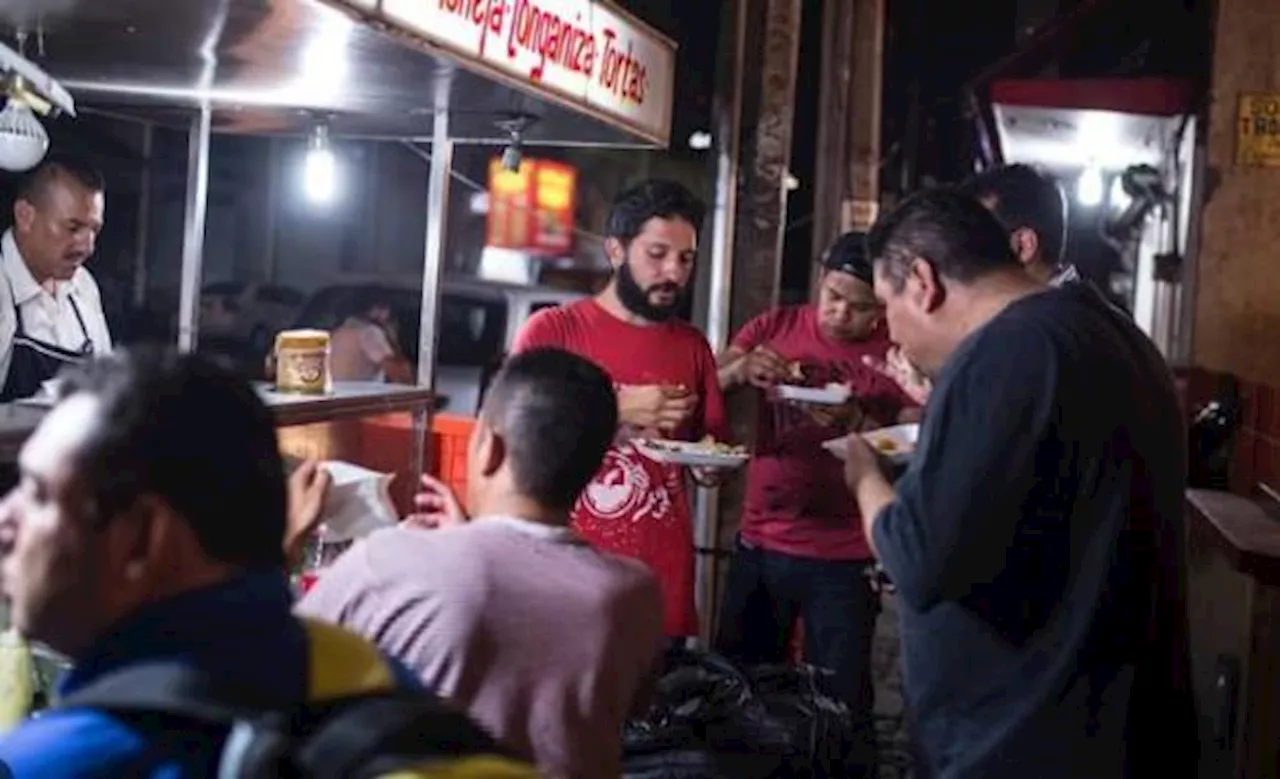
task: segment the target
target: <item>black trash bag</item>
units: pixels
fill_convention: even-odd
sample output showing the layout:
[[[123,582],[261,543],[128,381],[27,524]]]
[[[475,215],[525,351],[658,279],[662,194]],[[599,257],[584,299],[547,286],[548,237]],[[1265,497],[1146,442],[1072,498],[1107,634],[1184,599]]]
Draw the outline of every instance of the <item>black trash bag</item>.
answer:
[[[765,719],[775,727],[785,728],[790,757],[789,765],[795,770],[787,776],[823,777],[844,777],[857,749],[857,724],[846,702],[837,697],[831,686],[831,671],[813,666],[765,665],[748,668],[747,672],[756,700],[763,708]],[[875,738],[870,733],[865,738]]]
[[[624,772],[627,779],[816,779],[843,776],[853,737],[853,723],[848,708],[828,692],[825,672],[809,667],[763,666],[741,670],[721,655],[676,647],[668,652],[652,705],[644,717],[630,721],[624,731]]]

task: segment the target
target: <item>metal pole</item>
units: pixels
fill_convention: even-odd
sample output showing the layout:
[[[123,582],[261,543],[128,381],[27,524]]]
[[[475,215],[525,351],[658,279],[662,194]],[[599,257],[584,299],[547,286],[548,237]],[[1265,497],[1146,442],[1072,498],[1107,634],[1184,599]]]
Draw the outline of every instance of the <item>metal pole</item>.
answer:
[[[1189,166],[1189,175],[1185,175],[1177,184],[1180,195],[1184,187],[1189,187],[1187,207],[1182,210],[1183,229],[1185,238],[1177,248],[1183,256],[1180,286],[1181,290],[1175,346],[1171,362],[1177,366],[1194,366],[1194,341],[1197,312],[1198,279],[1202,224],[1201,216],[1206,197],[1207,167],[1207,144],[1200,120],[1193,117],[1187,129],[1192,144],[1189,158],[1182,163]]]
[[[143,167],[141,171],[136,229],[133,300],[135,307],[141,308],[145,304],[148,282],[148,260],[149,230],[152,182],[154,127],[151,123],[143,123],[142,128],[142,151]]]
[[[725,37],[725,44],[732,46],[731,54],[722,57],[722,74],[718,84],[719,97],[714,132],[718,154],[712,232],[711,264],[706,333],[712,349],[718,354],[726,347],[729,339],[731,295],[733,274],[732,259],[738,177],[742,99],[742,81],[747,15],[747,1],[739,0],[732,7],[733,32]],[[696,557],[695,581],[696,603],[701,619],[701,636],[710,639],[713,633],[719,565],[715,553],[704,552]],[[695,495],[694,508],[695,545],[702,550],[719,550],[719,494],[717,490],[698,489]]]
[[[178,348],[184,352],[194,351],[197,344],[199,301],[207,207],[209,168],[209,153],[211,129],[211,109],[206,103],[193,121],[189,134],[187,182],[185,205],[179,316]]]
[[[725,79],[722,109],[717,117],[715,133],[718,151],[712,238],[709,302],[706,334],[713,350],[718,353],[727,346],[729,335],[732,282],[732,256],[735,221],[741,115],[741,76],[743,68],[746,21],[746,3],[740,0],[735,7],[735,32],[731,42],[735,49],[732,73]]]
[[[449,119],[447,107],[447,86],[440,89],[444,95],[444,105],[438,98],[433,123],[433,135],[428,177],[427,221],[422,278],[421,305],[417,378],[419,386],[433,389],[438,336],[441,279],[444,263],[453,149],[453,142],[449,136]],[[417,484],[428,465],[426,456],[427,412],[416,412],[414,419],[413,458]]]

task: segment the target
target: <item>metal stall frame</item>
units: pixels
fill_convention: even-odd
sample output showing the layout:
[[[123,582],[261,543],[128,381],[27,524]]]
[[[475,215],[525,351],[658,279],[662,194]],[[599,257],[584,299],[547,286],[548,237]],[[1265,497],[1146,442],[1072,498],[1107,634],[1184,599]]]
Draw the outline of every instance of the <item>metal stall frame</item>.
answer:
[[[200,295],[210,180],[210,144],[214,132],[279,137],[309,134],[320,123],[337,138],[388,141],[429,141],[427,228],[424,236],[417,390],[388,392],[386,410],[413,410],[413,470],[420,476],[428,468],[426,445],[438,338],[440,295],[446,248],[449,188],[455,144],[504,146],[513,140],[500,121],[518,115],[536,119],[521,139],[528,146],[588,146],[626,148],[665,148],[670,136],[676,44],[609,0],[527,0],[482,20],[440,4],[387,0],[275,0],[268,5],[242,0],[117,0],[110,4],[82,6],[50,20],[41,64],[75,94],[87,112],[141,122],[149,140],[154,127],[188,125],[189,148],[184,215],[177,347],[188,352],[198,347]],[[552,26],[583,45],[600,46],[600,57],[568,66],[569,57],[547,56],[546,41]],[[313,414],[277,415],[282,424],[298,424],[337,406],[320,400]],[[379,405],[367,386],[358,392],[361,403],[350,407],[374,413]],[[498,43],[484,44],[495,25],[508,24]],[[430,106],[418,101],[424,82],[432,86]]]

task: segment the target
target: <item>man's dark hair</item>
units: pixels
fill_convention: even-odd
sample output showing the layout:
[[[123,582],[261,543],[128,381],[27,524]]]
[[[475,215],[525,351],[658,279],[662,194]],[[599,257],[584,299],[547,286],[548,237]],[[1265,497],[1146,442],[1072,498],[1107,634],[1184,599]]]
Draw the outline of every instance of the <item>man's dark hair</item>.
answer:
[[[65,371],[60,392],[62,398],[85,392],[100,403],[97,426],[79,453],[79,465],[103,521],[109,521],[146,494],[160,497],[189,524],[206,554],[214,560],[247,568],[282,566],[287,503],[285,477],[272,415],[250,385],[206,358],[156,347],[121,351]]]
[[[606,224],[606,237],[615,238],[627,246],[639,234],[645,223],[655,217],[663,219],[682,218],[697,230],[701,229],[705,217],[706,207],[687,187],[675,181],[663,179],[653,179],[641,183],[623,192],[614,200]]]
[[[868,247],[874,262],[883,265],[885,275],[893,282],[895,289],[901,289],[909,266],[916,257],[928,261],[939,275],[963,284],[995,271],[1020,268],[1019,263],[1010,246],[1007,233],[996,217],[972,197],[952,186],[922,191],[908,198],[876,222],[868,236]]]
[[[870,255],[867,250],[867,237],[864,232],[852,231],[839,236],[822,258],[822,264],[826,271],[838,271],[851,275],[868,284],[873,284],[873,269]]]
[[[52,183],[60,177],[66,177],[92,192],[105,192],[105,181],[101,172],[86,159],[73,155],[58,154],[48,156],[32,170],[23,175],[17,187],[17,199],[34,204],[40,203]]]
[[[483,413],[487,422],[503,437],[517,489],[524,495],[551,509],[570,509],[599,468],[614,437],[617,424],[617,399],[609,376],[592,362],[560,349],[533,349],[510,358],[498,373],[489,390]]]
[[[979,173],[963,185],[965,192],[980,200],[992,199],[992,210],[1011,234],[1016,229],[1028,228],[1034,231],[1039,239],[1041,260],[1052,267],[1061,262],[1066,245],[1067,201],[1057,180],[1050,175],[1026,164],[1013,164],[998,167]]]

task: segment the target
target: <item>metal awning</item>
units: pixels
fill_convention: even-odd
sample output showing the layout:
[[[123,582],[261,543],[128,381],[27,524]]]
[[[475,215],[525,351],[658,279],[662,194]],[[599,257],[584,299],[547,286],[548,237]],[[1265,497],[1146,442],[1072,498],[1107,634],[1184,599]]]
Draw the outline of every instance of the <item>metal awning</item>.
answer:
[[[494,122],[515,113],[539,117],[523,138],[530,144],[652,147],[666,141],[534,83],[525,83],[423,38],[389,34],[357,18],[366,2],[348,0],[182,0],[59,0],[41,17],[42,43],[33,33],[25,52],[69,88],[84,109],[186,127],[203,102],[210,104],[214,132],[302,134],[323,119],[335,135],[346,137],[431,139],[438,110],[447,110],[449,138],[460,143],[503,143],[509,139]],[[578,0],[553,4],[556,13],[567,14],[563,6],[580,6],[593,12],[601,0]],[[648,40],[667,41],[628,16],[624,18]],[[670,88],[654,83],[655,99],[670,101]],[[17,22],[0,6],[0,22]],[[606,5],[608,14],[625,14]],[[350,15],[333,6],[348,5]]]

